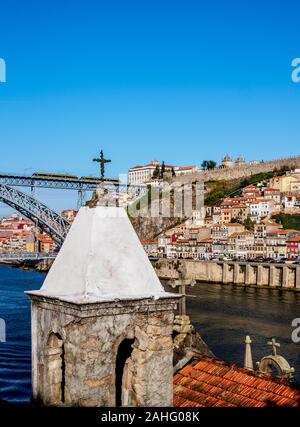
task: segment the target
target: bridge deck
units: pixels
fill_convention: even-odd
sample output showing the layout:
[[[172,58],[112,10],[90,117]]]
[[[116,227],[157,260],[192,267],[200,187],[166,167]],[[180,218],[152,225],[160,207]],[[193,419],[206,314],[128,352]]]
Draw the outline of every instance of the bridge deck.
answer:
[[[24,260],[34,260],[51,259],[55,259],[57,253],[47,253],[33,252],[35,253],[29,252],[19,252],[15,253],[0,253],[0,261],[9,260],[23,261]]]

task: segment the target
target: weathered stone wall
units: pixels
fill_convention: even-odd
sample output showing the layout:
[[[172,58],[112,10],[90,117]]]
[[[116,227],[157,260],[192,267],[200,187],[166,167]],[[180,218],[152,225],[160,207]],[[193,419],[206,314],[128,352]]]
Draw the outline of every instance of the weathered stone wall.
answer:
[[[283,289],[289,289],[300,290],[300,266],[289,264],[267,264],[236,262],[180,260],[162,259],[155,263],[155,269],[160,279],[179,279],[178,268],[183,264],[186,272],[185,279],[194,280],[201,282],[205,282],[231,284],[244,285],[279,287]]]
[[[244,178],[261,173],[272,171],[276,168],[278,170],[286,166],[292,169],[300,167],[300,156],[296,156],[283,159],[274,160],[257,164],[258,165],[248,165],[226,169],[216,169],[207,171],[203,171],[184,175],[176,177],[175,181],[183,183],[198,181],[202,181],[207,182],[207,181],[228,180],[239,179]]]
[[[173,330],[175,335],[173,340],[174,350],[174,357],[173,361],[174,365],[174,373],[176,372],[189,362],[195,354],[202,355],[208,357],[215,357],[211,350],[208,347],[201,337],[196,331],[195,327],[191,324],[189,316],[185,315],[178,315],[175,317]]]
[[[45,405],[66,406],[116,406],[116,360],[119,346],[124,339],[134,340],[130,357],[127,361],[123,376],[124,399],[123,404],[133,406],[171,406],[173,397],[173,348],[172,335],[175,303],[176,299],[153,300],[147,301],[142,300],[116,303],[94,304],[79,309],[72,304],[42,297],[33,297],[32,310],[32,351],[33,399]],[[61,338],[59,346],[49,345],[49,337],[55,334]]]

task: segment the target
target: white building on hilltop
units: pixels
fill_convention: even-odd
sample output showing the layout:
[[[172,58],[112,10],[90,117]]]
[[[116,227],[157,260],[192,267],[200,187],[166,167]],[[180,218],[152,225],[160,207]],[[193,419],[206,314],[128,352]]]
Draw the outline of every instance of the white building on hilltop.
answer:
[[[220,167],[223,168],[230,168],[234,167],[234,163],[232,159],[229,155],[226,155],[222,160]]]
[[[161,170],[162,166],[157,160],[152,160],[150,164],[134,166],[128,170],[128,184],[133,185],[137,185],[146,183],[151,181],[155,170]],[[164,166],[166,172],[170,172],[173,170],[176,175],[181,175],[198,171],[198,166],[181,166],[169,165],[165,164]]]
[[[228,169],[236,167],[237,168],[245,166],[247,164],[245,160],[241,155],[237,157],[235,161],[227,154],[222,160],[220,166],[218,167]],[[257,163],[252,163],[255,164]]]

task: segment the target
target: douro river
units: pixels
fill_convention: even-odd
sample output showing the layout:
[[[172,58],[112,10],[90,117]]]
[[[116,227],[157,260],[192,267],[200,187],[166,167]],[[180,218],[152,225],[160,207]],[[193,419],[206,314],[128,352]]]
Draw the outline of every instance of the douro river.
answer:
[[[243,366],[244,344],[245,335],[249,334],[253,340],[252,349],[254,362],[258,361],[265,355],[270,353],[271,349],[266,344],[270,338],[275,337],[281,344],[279,351],[290,363],[296,370],[296,378],[300,383],[300,344],[293,343],[291,339],[292,328],[291,323],[294,318],[300,318],[300,293],[284,292],[277,290],[272,290],[249,288],[240,288],[226,285],[200,284],[186,291],[192,296],[188,298],[187,310],[198,331],[216,356],[220,359]],[[6,342],[0,342],[0,399],[15,402],[29,402],[31,393],[31,371],[30,300],[23,292],[27,290],[39,289],[46,275],[33,271],[25,271],[5,266],[0,264],[0,317],[6,321]]]

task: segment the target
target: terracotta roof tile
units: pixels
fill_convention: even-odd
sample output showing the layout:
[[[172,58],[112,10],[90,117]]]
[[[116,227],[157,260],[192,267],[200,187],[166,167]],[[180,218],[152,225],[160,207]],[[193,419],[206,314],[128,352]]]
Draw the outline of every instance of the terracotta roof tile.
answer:
[[[253,407],[276,406],[300,407],[300,391],[290,386],[289,383],[274,379],[274,377],[256,372],[251,372],[233,365],[229,366],[223,362],[210,358],[204,357],[182,368],[174,377],[174,405],[180,407],[184,406],[225,407]]]

